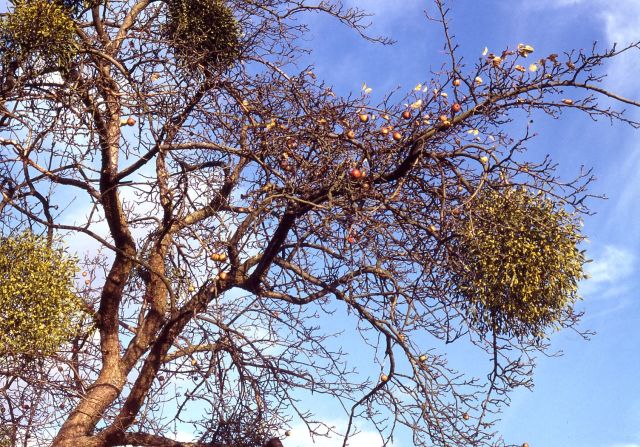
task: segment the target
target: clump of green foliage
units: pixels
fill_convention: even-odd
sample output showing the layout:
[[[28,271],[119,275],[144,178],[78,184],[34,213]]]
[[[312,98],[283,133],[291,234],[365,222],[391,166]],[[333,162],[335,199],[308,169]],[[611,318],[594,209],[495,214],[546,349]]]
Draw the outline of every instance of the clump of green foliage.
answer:
[[[47,66],[62,67],[68,66],[73,57],[77,52],[75,37],[75,25],[73,20],[70,16],[70,10],[59,2],[44,0],[21,0],[15,2],[13,10],[0,23],[0,30],[4,51],[13,58],[24,61],[30,58],[42,59]]]
[[[580,222],[574,213],[570,213],[557,203],[523,188],[509,188],[502,191],[487,190],[480,193],[469,206],[465,217],[460,221],[457,240],[458,262],[455,268],[454,281],[457,291],[464,299],[468,319],[483,332],[492,331],[513,336],[541,336],[546,328],[556,325],[568,315],[578,297],[578,282],[585,277],[583,270],[585,258],[578,245],[584,238],[580,232]]]
[[[0,427],[0,447],[12,447],[12,442],[9,433],[8,428]]]
[[[225,68],[238,59],[240,51],[240,40],[241,30],[232,10],[221,0],[168,0],[168,11],[166,29],[166,34],[171,41],[176,56],[183,65],[193,67],[197,65],[219,68]]]
[[[62,250],[51,248],[45,239],[26,232],[18,236],[0,238],[0,355],[23,356],[50,355],[58,350],[62,344],[78,333],[84,314],[82,301],[74,292],[74,276],[78,270],[76,261],[66,256]]]

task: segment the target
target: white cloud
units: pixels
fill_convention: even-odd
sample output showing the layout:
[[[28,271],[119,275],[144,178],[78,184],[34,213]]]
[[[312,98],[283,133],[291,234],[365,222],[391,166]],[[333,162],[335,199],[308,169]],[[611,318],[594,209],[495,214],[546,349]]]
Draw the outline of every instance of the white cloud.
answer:
[[[179,430],[176,434],[176,440],[180,442],[195,442],[196,440],[192,433],[190,433],[183,431]]]
[[[616,282],[630,275],[633,270],[633,266],[635,259],[633,254],[623,249],[612,246],[605,246],[602,254],[592,263],[587,268],[588,273],[591,277],[591,281],[595,283],[609,283]]]
[[[622,444],[614,444],[609,447],[640,447],[640,444],[636,443],[624,443]]]
[[[640,2],[636,0],[620,0],[613,2],[609,0],[540,0],[533,2],[527,1],[521,2],[521,7],[525,10],[565,10],[568,15],[570,8],[573,15],[578,14],[588,15],[600,21],[605,39],[601,46],[610,46],[616,43],[619,49],[628,44],[640,40]],[[631,96],[640,89],[639,85],[635,81],[637,72],[640,68],[640,58],[638,54],[638,49],[619,56],[607,64],[607,72],[608,78],[605,84],[614,86],[617,93]],[[575,26],[575,22],[567,22],[568,26]],[[559,11],[555,14],[565,14],[565,11]]]
[[[290,436],[285,436],[284,433],[277,433],[273,436],[279,436],[283,443],[287,447],[342,447],[343,443],[343,436],[334,433],[326,437],[316,437],[315,440],[311,437],[305,425],[301,423],[294,425],[290,431]],[[347,446],[350,447],[375,447],[383,445],[383,441],[378,432],[363,430],[357,434],[350,437]],[[187,431],[179,430],[176,435],[176,440],[184,442],[191,442],[195,441],[195,437]],[[327,422],[328,425],[333,427],[337,433],[343,433],[346,426],[346,420]],[[390,442],[389,446],[394,447],[396,444]]]
[[[634,254],[627,250],[607,244],[599,254],[595,256],[595,260],[587,265],[585,269],[590,278],[581,284],[581,292],[591,298],[608,298],[622,295],[628,290],[625,281],[631,277],[635,267],[636,259]]]
[[[624,0],[616,2],[609,2],[599,1],[598,7],[602,9],[598,16],[602,19],[608,46],[616,43],[619,49],[629,44],[640,40],[640,3],[636,0]],[[608,78],[606,82],[607,85],[615,86],[616,92],[634,98],[640,89],[635,76],[640,68],[640,55],[638,49],[633,49],[612,60],[607,69]]]

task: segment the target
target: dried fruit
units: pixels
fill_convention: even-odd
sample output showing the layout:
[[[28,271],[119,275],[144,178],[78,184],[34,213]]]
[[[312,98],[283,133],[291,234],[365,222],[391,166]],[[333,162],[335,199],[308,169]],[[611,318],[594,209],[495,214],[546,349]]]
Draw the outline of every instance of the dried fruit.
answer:
[[[360,179],[362,176],[363,178],[363,173],[360,169],[356,168],[352,168],[349,172],[350,177],[353,179]]]
[[[534,49],[531,45],[519,44],[518,45],[517,51],[520,56],[526,57],[534,51]]]

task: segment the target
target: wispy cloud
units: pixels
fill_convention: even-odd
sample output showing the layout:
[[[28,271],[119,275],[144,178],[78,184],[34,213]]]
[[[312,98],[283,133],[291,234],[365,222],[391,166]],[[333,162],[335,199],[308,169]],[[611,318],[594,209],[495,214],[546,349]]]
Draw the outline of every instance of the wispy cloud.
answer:
[[[586,266],[586,271],[590,278],[581,284],[581,290],[582,294],[592,299],[605,298],[610,298],[624,294],[630,285],[626,284],[626,281],[631,278],[635,269],[636,259],[635,255],[629,251],[612,245],[607,245],[598,253],[596,253],[595,260]]]
[[[568,13],[570,9],[573,14],[583,14],[600,21],[604,40],[603,44],[609,46],[616,44],[619,49],[628,44],[640,40],[640,3],[636,0],[620,0],[613,2],[609,0],[539,0],[533,3],[527,0],[521,2],[520,7],[524,10],[536,11],[545,10],[555,10],[557,14]],[[635,81],[637,72],[640,67],[640,58],[636,49],[634,51],[620,56],[607,65],[608,85],[615,85],[618,93],[629,95],[640,90],[640,85]],[[566,24],[573,26],[571,21]]]

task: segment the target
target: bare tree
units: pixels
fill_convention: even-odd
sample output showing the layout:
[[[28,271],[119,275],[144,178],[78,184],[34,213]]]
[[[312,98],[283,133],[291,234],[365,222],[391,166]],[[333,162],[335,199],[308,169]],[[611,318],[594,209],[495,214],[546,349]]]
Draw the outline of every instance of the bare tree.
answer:
[[[329,397],[348,419],[345,446],[359,420],[374,425],[386,445],[401,426],[410,429],[415,445],[488,446],[501,442],[493,426],[512,389],[530,386],[535,354],[548,353],[547,332],[558,327],[575,328],[579,315],[572,309],[583,264],[577,220],[585,209],[590,172],[566,183],[556,176],[552,160],[527,161],[528,114],[539,110],[556,119],[566,108],[639,126],[621,110],[598,104],[640,105],[604,89],[599,69],[604,62],[638,46],[538,56],[531,46],[521,43],[467,65],[458,53],[441,0],[434,2],[432,21],[442,26],[444,47],[450,60],[424,87],[373,105],[366,94],[341,99],[315,77],[311,68],[296,69],[306,14],[325,13],[373,42],[389,43],[366,33],[367,14],[332,2],[311,3],[294,0],[149,0],[67,3],[22,0],[3,16],[0,109],[2,197],[0,212],[4,236],[28,229],[54,240],[89,236],[103,248],[86,256],[76,288],[93,322],[52,355],[4,358],[0,364],[1,435],[15,445],[92,446],[259,446],[297,420],[318,436],[333,430],[312,412],[314,397]],[[485,379],[472,378],[447,366],[445,344],[471,343],[493,361]],[[341,350],[343,333],[370,362],[357,368],[351,353]],[[176,429],[192,426],[197,442],[176,441]],[[506,133],[522,121],[520,136]]]

